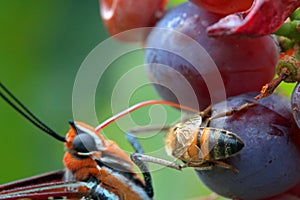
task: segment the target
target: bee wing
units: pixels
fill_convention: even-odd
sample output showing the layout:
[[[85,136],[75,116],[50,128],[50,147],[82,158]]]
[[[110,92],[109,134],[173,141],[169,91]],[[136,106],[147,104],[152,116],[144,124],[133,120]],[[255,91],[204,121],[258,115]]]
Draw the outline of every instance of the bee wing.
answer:
[[[200,115],[196,115],[191,118],[183,123],[179,124],[178,123],[178,127],[176,130],[177,133],[176,136],[177,143],[176,141],[176,146],[173,152],[176,157],[178,157],[184,154],[192,143],[194,141],[196,134],[197,133],[202,122],[202,118]]]
[[[5,184],[0,186],[0,199],[47,199],[51,197],[61,198],[76,199],[80,199],[83,197],[88,196],[88,192],[87,183],[83,182],[68,182],[64,181],[64,170],[59,170],[61,171],[57,171],[43,174]],[[87,188],[85,190],[79,191],[78,188],[84,186]]]

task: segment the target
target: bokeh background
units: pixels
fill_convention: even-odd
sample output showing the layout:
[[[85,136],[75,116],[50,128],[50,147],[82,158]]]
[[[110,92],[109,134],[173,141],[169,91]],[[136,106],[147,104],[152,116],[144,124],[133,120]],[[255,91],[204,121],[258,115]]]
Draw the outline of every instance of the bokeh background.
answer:
[[[109,37],[102,23],[99,12],[99,2],[95,0],[86,1],[78,0],[45,0],[41,1],[35,0],[0,0],[0,80],[29,107],[31,111],[51,127],[63,136],[68,130],[68,120],[72,119],[72,91],[76,74],[81,64],[90,51],[102,41]],[[0,127],[1,131],[0,140],[1,161],[0,166],[0,184],[35,175],[63,168],[62,159],[64,153],[63,144],[44,134],[18,114],[4,102],[0,100]],[[155,192],[155,199],[166,199],[181,200],[210,194],[209,190],[201,184],[192,169],[186,169],[181,172],[166,168],[152,172]],[[100,80],[96,96],[96,108],[99,121],[102,121],[112,115],[111,106],[111,97],[116,81],[133,66],[143,63],[143,52],[136,52],[123,57],[111,66]],[[127,142],[122,131],[116,125],[112,124],[105,131],[107,137],[116,141],[125,151],[132,152],[132,149]],[[141,88],[133,94],[130,100],[130,106],[143,100],[160,99],[150,85]],[[146,141],[142,141],[146,152],[163,147],[163,134],[158,134]],[[148,124],[150,119],[144,113],[143,109],[133,115],[139,125]],[[172,109],[168,109],[168,121],[172,122],[178,117],[178,113]],[[179,3],[179,1],[172,0],[169,5]],[[290,94],[290,89],[285,92]]]

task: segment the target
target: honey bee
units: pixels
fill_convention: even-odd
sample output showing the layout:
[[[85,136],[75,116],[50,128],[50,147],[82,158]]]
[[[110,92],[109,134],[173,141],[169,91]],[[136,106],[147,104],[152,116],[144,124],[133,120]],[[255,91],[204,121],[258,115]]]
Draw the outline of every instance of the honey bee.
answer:
[[[210,170],[214,166],[225,168],[237,172],[239,171],[233,166],[223,161],[224,159],[235,156],[243,149],[245,145],[241,138],[236,135],[236,134],[226,130],[209,127],[210,121],[217,118],[228,116],[254,105],[254,103],[247,103],[237,109],[233,109],[215,116],[208,116],[211,111],[211,106],[206,109],[183,122],[178,123],[172,127],[168,128],[164,141],[167,154],[180,160],[185,164],[179,165],[175,163],[146,155],[142,155],[137,153],[131,156],[134,161],[138,160],[146,162],[151,162],[166,166],[180,170],[186,167],[192,167],[198,170]],[[132,134],[132,132],[140,132],[136,130],[128,131],[127,138],[133,147],[138,146],[138,141]]]
[[[225,168],[231,169],[236,172],[236,169],[230,165],[219,160],[228,158],[233,156],[240,152],[244,146],[243,142],[238,136],[231,132],[225,130],[209,127],[201,127],[201,124],[199,124],[201,117],[197,115],[183,123],[178,123],[167,132],[165,139],[165,147],[168,154],[173,156],[179,159],[185,163],[186,167],[193,167],[199,169],[210,169],[212,165],[216,165]]]

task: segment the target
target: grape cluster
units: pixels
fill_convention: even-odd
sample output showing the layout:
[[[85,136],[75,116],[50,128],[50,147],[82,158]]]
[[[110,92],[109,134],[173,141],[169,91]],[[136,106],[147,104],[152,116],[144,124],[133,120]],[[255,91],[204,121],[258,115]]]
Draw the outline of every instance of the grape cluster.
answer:
[[[144,8],[146,12],[140,12],[141,9],[130,9],[125,5],[115,5],[120,11],[114,21],[109,21],[103,16],[105,24],[112,35],[131,28],[145,27],[155,24],[154,28],[149,32],[140,35],[144,43],[146,68],[149,78],[162,98],[169,101],[183,103],[188,106],[201,110],[213,103],[211,116],[215,116],[227,110],[234,110],[246,103],[254,103],[254,105],[231,115],[214,119],[210,122],[210,127],[224,129],[234,133],[242,139],[245,145],[241,152],[225,161],[238,169],[238,173],[218,167],[213,167],[209,170],[196,170],[197,176],[214,192],[228,198],[254,200],[259,199],[270,200],[291,199],[300,200],[300,89],[300,83],[295,87],[291,100],[279,95],[273,94],[268,97],[257,100],[255,98],[263,85],[270,82],[274,77],[279,56],[279,50],[277,40],[268,34],[275,30],[285,20],[288,15],[300,5],[300,1],[284,1],[248,0],[242,1],[232,0],[228,1],[192,0],[165,11],[166,1],[160,0],[144,1],[138,8]],[[130,19],[132,12],[136,12],[138,21]],[[212,37],[207,34],[216,35],[230,35],[225,37]],[[284,13],[279,17],[269,17],[276,13]],[[102,9],[102,16],[107,12],[104,5]],[[285,77],[289,75],[285,70],[281,76]],[[102,0],[103,5],[111,0]],[[120,19],[125,27],[120,28]],[[294,64],[300,67],[299,60]],[[223,84],[217,83],[220,77]],[[263,19],[259,24],[257,19]],[[162,15],[158,16],[157,11]]]

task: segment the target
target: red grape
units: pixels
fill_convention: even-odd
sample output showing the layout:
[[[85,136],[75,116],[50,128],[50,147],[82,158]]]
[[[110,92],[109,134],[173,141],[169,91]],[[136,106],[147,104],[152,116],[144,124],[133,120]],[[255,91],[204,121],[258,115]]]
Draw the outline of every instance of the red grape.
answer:
[[[251,6],[253,2],[253,0],[225,0],[227,1],[221,0],[190,0],[190,1],[199,6],[203,8],[208,11],[221,14],[229,14],[242,11],[248,10]]]
[[[158,19],[163,15],[165,5],[167,2],[167,0],[145,0],[141,1],[131,0],[100,0],[100,5],[101,15],[104,23],[108,31],[112,36],[127,30],[144,27],[149,27],[153,26]],[[140,30],[133,33],[132,32],[124,35],[123,34],[117,38],[123,41],[143,41],[147,35],[149,30],[145,29],[146,30]]]
[[[207,28],[207,31],[210,36],[214,36],[237,35],[241,36],[254,37],[266,35],[271,34],[277,30],[292,13],[295,10],[300,6],[300,1],[298,0],[260,0],[255,0],[255,2],[249,11],[241,13],[235,13],[228,15],[221,19],[216,23]]]
[[[243,38],[211,38],[206,35],[206,27],[220,19],[221,15],[210,13],[191,3],[187,2],[176,7],[169,11],[156,25],[157,29],[153,29],[147,40],[146,47],[145,61],[148,74],[151,80],[156,83],[155,87],[160,95],[166,100],[175,102],[179,101],[182,104],[191,106],[201,110],[213,102],[224,100],[225,92],[227,97],[232,96],[251,91],[260,91],[261,87],[272,79],[275,73],[275,69],[279,53],[275,41],[269,36],[261,37],[253,39]],[[187,89],[188,82],[192,88],[192,90]],[[205,49],[201,52],[198,50],[201,46]],[[195,99],[199,104],[199,106],[193,103]],[[223,85],[218,85],[219,78]],[[181,37],[178,33],[185,34]],[[189,42],[185,37],[190,38]],[[207,83],[207,79],[212,80]],[[215,68],[214,62],[218,68]],[[209,59],[213,59],[214,63]],[[220,95],[223,91],[224,95]]]
[[[245,146],[238,155],[225,160],[225,162],[237,168],[240,172],[236,173],[214,166],[212,170],[202,171],[196,171],[200,178],[207,186],[215,192],[226,197],[240,199],[262,199],[278,195],[292,188],[298,183],[300,183],[300,158],[299,143],[300,137],[299,130],[292,116],[289,100],[281,96],[275,94],[257,101],[253,100],[254,96],[258,93],[249,93],[229,98],[225,101],[217,104],[212,107],[212,114],[213,116],[233,108],[235,109],[246,103],[253,102],[257,104],[234,114],[231,116],[215,119],[210,124],[211,127],[220,128],[230,131],[238,135],[244,142]]]

